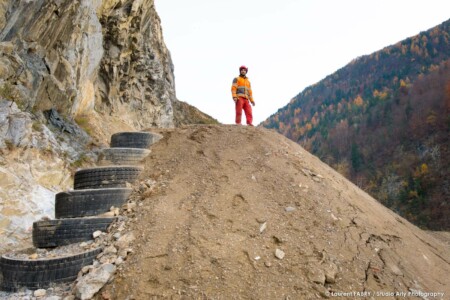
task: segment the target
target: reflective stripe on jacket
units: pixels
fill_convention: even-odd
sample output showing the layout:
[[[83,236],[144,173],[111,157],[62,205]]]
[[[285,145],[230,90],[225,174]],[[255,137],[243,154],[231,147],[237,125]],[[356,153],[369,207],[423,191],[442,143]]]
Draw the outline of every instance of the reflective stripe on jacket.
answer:
[[[251,102],[254,103],[253,97],[252,96],[252,92],[250,82],[246,76],[245,77],[241,76],[237,76],[239,77],[234,78],[231,90],[232,92],[232,96],[233,98],[242,97],[247,99]]]

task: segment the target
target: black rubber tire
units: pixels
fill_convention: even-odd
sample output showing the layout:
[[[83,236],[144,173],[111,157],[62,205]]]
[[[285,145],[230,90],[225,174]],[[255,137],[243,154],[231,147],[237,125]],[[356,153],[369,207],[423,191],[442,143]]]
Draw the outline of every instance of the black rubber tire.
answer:
[[[40,221],[34,222],[32,235],[33,245],[38,248],[48,248],[66,245],[86,241],[93,240],[93,233],[98,230],[105,232],[110,224],[116,219],[114,218],[74,218],[72,219],[63,219]]]
[[[76,172],[74,178],[74,189],[87,189],[108,188],[127,187],[127,183],[132,183],[136,180],[143,169],[143,167],[137,166],[108,166],[106,167],[102,167],[83,169]]]
[[[90,265],[98,254],[101,252],[101,247],[93,250],[70,256],[50,259],[24,260],[10,258],[5,255],[0,257],[0,289],[9,292],[14,292],[22,288],[27,288],[32,290],[44,288],[48,288],[53,283],[69,282],[76,279],[79,271],[85,266]]]
[[[163,137],[159,134],[148,132],[121,132],[111,135],[111,148],[141,148],[148,149],[151,145]]]
[[[99,156],[99,165],[137,165],[141,163],[151,152],[149,149],[135,148],[107,148],[103,149]]]
[[[116,207],[120,207],[125,203],[132,191],[132,188],[107,188],[105,189],[95,189],[77,190],[57,193],[55,197],[55,216],[57,219],[66,218],[74,218],[98,215],[109,211],[112,206]]]

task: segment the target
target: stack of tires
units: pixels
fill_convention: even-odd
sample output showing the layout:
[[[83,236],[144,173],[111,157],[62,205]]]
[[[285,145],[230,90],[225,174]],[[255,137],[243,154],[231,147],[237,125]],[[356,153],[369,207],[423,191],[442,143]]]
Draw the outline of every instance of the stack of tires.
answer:
[[[109,212],[111,207],[120,207],[125,203],[132,191],[131,185],[136,181],[143,168],[139,165],[150,152],[149,147],[162,136],[149,132],[121,132],[111,136],[111,148],[103,149],[99,157],[99,167],[83,169],[76,172],[74,178],[74,190],[55,194],[55,220],[46,220],[34,222],[32,237],[34,246],[38,248],[50,248],[92,240],[94,231],[106,231],[109,225],[114,221],[115,217],[101,217],[97,216]],[[35,289],[46,288],[52,283],[66,282],[75,280],[81,268],[92,263],[96,256],[101,252],[101,247],[86,252],[74,255],[57,258],[28,260],[16,259],[6,255],[0,256],[0,289],[6,291],[16,291],[21,288]]]

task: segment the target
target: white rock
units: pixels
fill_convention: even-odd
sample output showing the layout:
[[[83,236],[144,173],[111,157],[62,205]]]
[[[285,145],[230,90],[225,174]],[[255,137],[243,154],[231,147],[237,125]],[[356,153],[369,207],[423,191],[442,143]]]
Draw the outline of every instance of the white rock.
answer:
[[[117,249],[112,245],[110,246],[109,246],[103,250],[103,253],[106,254],[115,254],[117,253]]]
[[[324,272],[325,278],[325,282],[328,283],[335,283],[337,274],[338,272],[338,267],[333,263],[328,263]]]
[[[114,263],[116,266],[120,265],[124,262],[123,258],[119,256],[115,261]]]
[[[131,242],[135,240],[135,237],[133,233],[131,232],[120,237],[115,244],[119,249],[121,249],[128,248]]]
[[[296,210],[296,208],[294,207],[289,206],[285,208],[286,213],[287,212],[291,212]]]
[[[259,229],[260,233],[263,233],[264,231],[267,227],[267,222],[265,222],[262,224],[261,225]]]
[[[88,266],[84,266],[81,271],[84,275],[85,274],[88,273],[92,268],[93,270],[93,266],[89,265]]]
[[[308,273],[308,277],[312,282],[317,283],[323,285],[325,284],[326,278],[325,274],[321,269],[317,269],[311,268],[310,269]]]
[[[279,249],[276,249],[275,253],[275,257],[281,260],[285,257],[285,252]]]
[[[75,287],[75,295],[82,300],[91,299],[110,279],[114,274],[116,270],[115,266],[111,264],[104,264],[99,268],[94,270],[79,280]]]
[[[35,290],[33,294],[36,297],[44,297],[46,294],[46,290],[44,289],[37,289],[39,290]]]
[[[101,237],[102,231],[98,231],[100,230],[96,231],[93,233],[93,237],[94,239],[99,237],[100,235]]]
[[[390,266],[391,271],[394,275],[401,276],[403,276],[403,272],[400,270],[398,266],[394,265],[390,265],[389,268]]]

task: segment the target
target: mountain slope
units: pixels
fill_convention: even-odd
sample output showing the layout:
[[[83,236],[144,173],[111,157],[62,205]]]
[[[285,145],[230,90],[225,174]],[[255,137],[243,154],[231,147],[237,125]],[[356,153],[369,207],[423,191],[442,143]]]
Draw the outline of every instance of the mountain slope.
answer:
[[[448,202],[450,198],[449,179],[450,161],[445,158],[450,156],[450,125],[448,117],[450,110],[450,19],[440,25],[367,56],[361,57],[314,85],[307,88],[267,120],[263,122],[263,126],[274,129],[300,144],[368,192],[388,207],[401,214],[417,225],[437,230],[450,228],[450,206]]]
[[[386,208],[298,145],[273,131],[262,128],[216,125],[204,125],[158,130],[165,137],[152,146],[152,154],[146,159],[140,187],[132,197],[138,209],[125,211],[125,218],[129,220],[121,236],[131,233],[137,238],[131,246],[132,252],[125,263],[119,267],[114,281],[102,290],[102,296],[115,299],[149,299],[153,297],[199,299],[303,299],[324,298],[329,292],[352,292],[437,291],[450,294],[447,276],[450,270],[450,252],[448,246],[435,239]],[[286,253],[282,260],[274,257],[277,249]],[[144,184],[155,179],[156,184]]]

